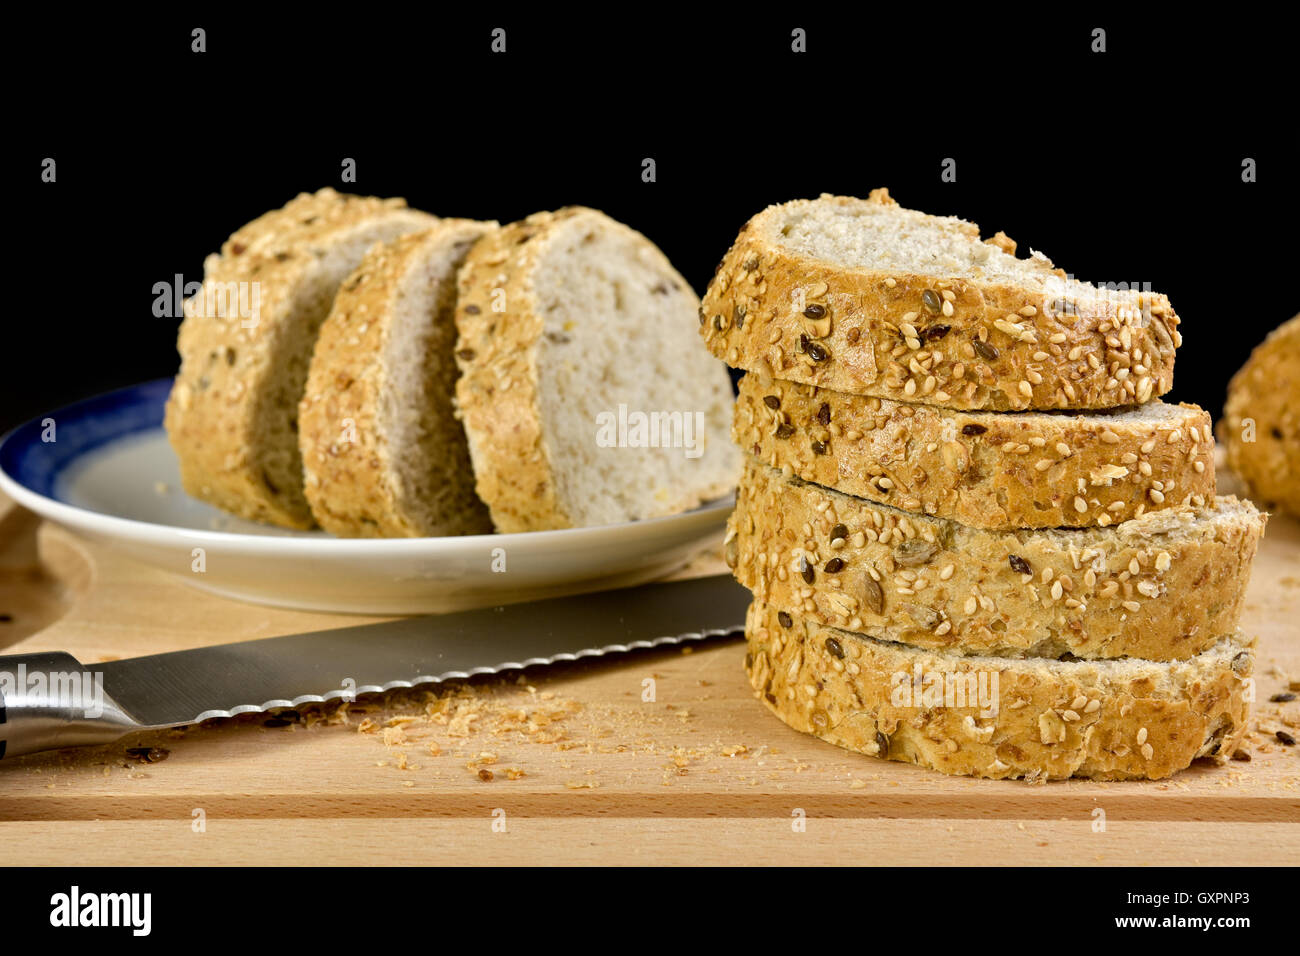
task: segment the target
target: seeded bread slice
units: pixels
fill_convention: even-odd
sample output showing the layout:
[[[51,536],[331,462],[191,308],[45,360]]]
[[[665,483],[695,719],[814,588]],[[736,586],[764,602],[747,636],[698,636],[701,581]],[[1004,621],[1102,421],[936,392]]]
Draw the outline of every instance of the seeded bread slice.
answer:
[[[1194,405],[1166,405],[1157,400],[1138,407],[1084,414],[1057,412],[966,412],[843,393],[795,383],[775,382],[751,372],[742,379],[732,428],[735,441],[769,466],[845,493],[981,528],[1034,528],[1108,526],[1148,512],[1211,500],[1215,493],[1214,447],[1209,414]]]
[[[829,628],[755,601],[748,611],[746,670],[757,697],[790,727],[859,753],[917,764],[950,774],[1040,780],[1077,776],[1108,780],[1165,778],[1200,757],[1232,755],[1247,730],[1254,644],[1239,633],[1223,638],[1187,661],[1053,661],[961,656],[903,646]]]
[[[1277,507],[1300,518],[1300,315],[1276,329],[1260,344],[1230,382],[1220,432],[1226,446],[1228,466],[1249,486],[1251,497],[1264,507]]]
[[[206,263],[202,292],[187,301],[179,335],[181,366],[167,404],[165,423],[187,493],[243,517],[293,528],[311,528],[313,521],[304,492],[296,420],[318,328],[328,313],[340,283],[358,265],[369,246],[435,225],[436,217],[406,208],[403,200],[341,195],[329,188],[313,194],[301,194],[281,209],[270,212],[238,230]]]
[[[463,429],[454,414],[456,274],[471,246],[497,224],[446,218],[431,230],[408,235],[371,249],[356,271],[343,283],[317,340],[299,416],[306,495],[318,524],[340,536],[408,537],[487,533],[493,530],[487,510],[474,491],[474,480]]]
[[[880,188],[865,199],[827,196],[770,207],[750,220],[720,264],[699,312],[700,331],[713,354],[738,368],[845,392],[966,409],[1012,410],[1068,408],[1095,409],[1142,403],[1171,389],[1179,320],[1165,296],[1146,292],[1108,291],[1067,278],[1038,252],[1026,260],[1014,257],[1015,243],[1001,233],[982,243],[975,223],[902,209]]]
[[[783,476],[752,458],[746,467],[729,527],[726,553],[738,580],[764,601],[809,620],[892,641],[961,653],[1044,657],[1182,659],[1197,654],[1237,627],[1253,559],[1266,520],[1247,502],[1224,496],[1202,506],[1152,512],[1110,528],[1013,531],[975,530],[945,519],[912,514]]]
[[[472,249],[459,276],[457,359],[463,374],[456,389],[481,498],[488,504],[497,531],[512,532],[609,524],[682,512],[731,491],[739,469],[739,454],[728,439],[732,393],[727,372],[695,345],[694,329],[698,298],[661,252],[642,235],[594,210],[572,208],[536,214],[490,235]]]

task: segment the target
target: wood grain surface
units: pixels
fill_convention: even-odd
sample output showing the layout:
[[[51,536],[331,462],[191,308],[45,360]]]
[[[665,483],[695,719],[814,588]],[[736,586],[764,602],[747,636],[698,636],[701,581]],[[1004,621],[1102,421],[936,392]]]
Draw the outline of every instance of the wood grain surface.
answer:
[[[1274,515],[1256,562],[1244,626],[1259,638],[1257,728],[1249,740],[1250,762],[1202,762],[1167,781],[1136,783],[1056,782],[1044,785],[956,778],[844,752],[788,729],[754,702],[741,668],[742,645],[737,639],[542,669],[501,677],[364,699],[346,709],[309,709],[287,721],[252,715],[174,732],[136,736],[109,746],[6,760],[0,764],[0,834],[9,864],[479,863],[698,864],[1292,864],[1300,847],[1300,748],[1278,742],[1277,729],[1300,736],[1300,704],[1267,701],[1300,677],[1300,523]],[[87,662],[356,623],[363,619],[265,608],[219,599],[46,524],[0,500],[0,653],[61,649]],[[722,564],[711,554],[682,574],[716,573]]]

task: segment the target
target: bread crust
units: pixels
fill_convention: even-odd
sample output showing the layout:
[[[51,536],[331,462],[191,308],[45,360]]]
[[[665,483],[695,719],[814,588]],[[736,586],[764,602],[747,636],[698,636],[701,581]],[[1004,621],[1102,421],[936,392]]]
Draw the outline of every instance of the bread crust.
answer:
[[[1186,661],[1051,661],[959,656],[898,645],[837,630],[783,612],[756,600],[748,611],[746,670],[757,698],[789,726],[855,752],[922,765],[944,773],[992,778],[1060,779],[1074,776],[1108,780],[1166,778],[1202,756],[1230,756],[1247,731],[1249,677],[1253,667],[1253,643],[1235,634]],[[952,690],[953,697],[940,701],[935,689]]]
[[[1171,417],[1146,420],[1103,414],[965,412],[842,393],[795,383],[776,382],[751,372],[741,380],[733,425],[733,439],[755,457],[778,470],[836,490],[910,511],[948,518],[971,527],[992,529],[1110,526],[1151,511],[1212,500],[1215,492],[1214,447],[1210,415],[1194,405],[1162,406],[1175,412]]]
[[[766,236],[785,207],[772,206],[749,221],[722,260],[705,295],[700,313],[700,331],[712,353],[733,367],[843,392],[964,409],[1012,410],[1069,408],[1094,409],[1142,403],[1171,389],[1179,320],[1166,296],[1150,293],[1117,294],[1101,299],[1072,303],[1058,292],[1001,282],[841,267],[781,249]],[[884,189],[874,190],[867,202],[896,205]],[[824,196],[821,201],[848,204],[861,200]],[[1064,276],[1043,258],[1043,274]],[[991,240],[1004,248],[1015,244],[1001,234]]]
[[[498,532],[518,532],[572,527],[574,522],[558,498],[552,452],[546,440],[540,410],[537,346],[545,325],[534,284],[534,271],[560,230],[573,220],[589,220],[594,228],[628,228],[586,207],[568,207],[552,212],[540,212],[496,231],[474,247],[460,273],[456,318],[460,335],[456,355],[462,375],[457,384],[457,401],[463,417],[480,498],[487,503]],[[662,515],[685,511],[730,490],[730,484],[692,489],[663,504]],[[663,254],[653,249],[663,269],[686,285]]]
[[[390,448],[379,418],[391,385],[383,362],[407,273],[440,251],[461,243],[473,243],[496,227],[494,223],[445,218],[429,231],[411,234],[372,249],[355,272],[343,283],[317,340],[299,416],[299,436],[305,474],[304,490],[319,525],[339,536],[392,537],[490,533],[493,528],[486,508],[472,491],[472,468],[460,425],[441,445],[443,459],[437,465],[451,480],[463,482],[463,491],[454,494],[444,524],[429,528],[405,506],[397,475],[397,452]],[[455,329],[450,330],[445,362],[451,363]],[[351,422],[348,441],[343,440],[344,422]],[[452,396],[446,396],[448,414]]]
[[[792,479],[749,458],[728,528],[726,554],[736,576],[758,599],[812,621],[919,647],[947,649],[954,653],[1049,657],[1178,659],[1192,657],[1237,628],[1253,558],[1266,520],[1249,503],[1221,497],[1206,509],[1173,509],[1152,513],[1111,528],[1050,531],[994,531],[974,529],[944,519],[912,514]]]
[[[371,220],[389,216],[409,222],[411,230],[438,222],[433,216],[406,208],[404,200],[344,195],[327,188],[310,195],[305,193],[237,230],[205,264],[204,290],[187,301],[178,339],[182,363],[166,406],[165,427],[179,461],[182,484],[189,494],[244,518],[300,529],[315,525],[301,487],[276,487],[253,455],[269,384],[284,372],[277,357],[284,345],[284,322],[299,305],[298,298],[317,267],[317,261],[338,237]],[[203,304],[233,283],[258,292],[256,322],[232,309],[220,315]]]
[[[532,270],[543,253],[549,229],[588,210],[572,207],[552,212],[537,213],[485,237],[471,252],[459,273],[456,319],[459,336],[455,355],[461,375],[455,392],[466,431],[479,497],[488,505],[495,528],[501,533],[568,527],[573,523],[559,504],[550,453],[543,437],[535,346],[545,327],[532,288]],[[496,301],[505,301],[508,312],[492,311]]]
[[[1300,318],[1299,314],[1272,331],[1230,381],[1219,433],[1225,444],[1227,464],[1248,486],[1251,497],[1263,507],[1276,507],[1300,518]],[[1246,422],[1253,422],[1249,432]]]

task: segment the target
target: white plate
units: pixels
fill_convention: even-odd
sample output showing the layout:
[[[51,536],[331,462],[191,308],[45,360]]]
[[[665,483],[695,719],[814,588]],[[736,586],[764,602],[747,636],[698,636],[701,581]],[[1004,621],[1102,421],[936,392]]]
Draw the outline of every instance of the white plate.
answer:
[[[18,427],[0,442],[0,491],[39,515],[176,576],[205,591],[252,602],[301,609],[378,614],[430,613],[641,584],[677,569],[706,548],[719,543],[734,499],[730,496],[681,515],[611,526],[516,534],[407,539],[339,539],[322,532],[289,531],[232,517],[187,496],[180,488],[177,463],[160,424],[170,380],[158,380],[82,401]]]

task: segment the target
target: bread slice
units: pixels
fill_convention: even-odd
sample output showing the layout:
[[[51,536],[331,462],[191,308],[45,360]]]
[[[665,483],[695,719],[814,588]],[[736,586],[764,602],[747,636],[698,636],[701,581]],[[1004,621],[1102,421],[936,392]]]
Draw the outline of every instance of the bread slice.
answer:
[[[480,496],[488,505],[497,531],[510,532],[608,524],[678,513],[730,491],[738,473],[739,455],[728,439],[732,392],[727,372],[693,343],[697,297],[660,251],[642,235],[594,210],[570,207],[553,213],[540,213],[501,229],[475,246],[460,273],[457,321],[460,335],[457,356],[463,375],[456,388]]]
[[[1226,446],[1228,465],[1248,486],[1252,498],[1264,507],[1277,507],[1300,519],[1300,316],[1296,316],[1276,329],[1260,344],[1230,382],[1219,434]]]
[[[299,414],[306,497],[320,527],[340,536],[409,537],[485,533],[493,530],[487,510],[477,496],[463,429],[454,412],[456,274],[470,248],[497,224],[445,218],[436,227],[374,247],[342,286],[318,337]]]
[[[1223,637],[1189,660],[1166,662],[1140,660],[1062,661],[963,656],[902,646],[827,627],[755,601],[748,612],[746,669],[757,697],[790,727],[859,753],[922,765],[949,774],[1040,780],[1077,776],[1111,780],[1168,777],[1200,757],[1232,755],[1247,731],[1254,646],[1239,633]]]
[[[1156,400],[1141,406],[1083,414],[1063,412],[967,412],[848,394],[796,383],[776,382],[751,372],[741,380],[733,427],[735,441],[769,466],[845,493],[981,528],[1032,528],[1109,526],[1152,511],[1211,500],[1215,493],[1214,445],[1209,414],[1194,405],[1167,405]]]
[[[1105,290],[1067,278],[1040,254],[1016,259],[1014,242],[1002,234],[982,243],[974,223],[902,209],[880,188],[865,199],[827,196],[770,207],[750,220],[723,259],[705,297],[699,317],[701,331],[711,352],[734,367],[844,392],[965,409],[1013,410],[1067,408],[1094,409],[1142,403],[1171,389],[1179,320],[1165,296],[1146,292]]]
[[[179,335],[181,366],[166,407],[165,426],[179,461],[182,484],[189,494],[243,517],[293,528],[311,528],[313,521],[303,490],[296,418],[318,329],[329,311],[340,282],[358,265],[369,246],[435,225],[436,217],[406,208],[403,200],[341,195],[329,188],[300,195],[281,209],[265,214],[234,233],[217,254],[207,257],[202,291],[187,301]]]
[[[751,459],[746,468],[729,528],[726,553],[738,580],[763,601],[812,621],[919,647],[948,649],[955,653],[1045,657],[1181,659],[1197,654],[1237,627],[1253,560],[1266,520],[1247,502],[1224,496],[1204,505],[1148,513],[1108,529],[997,531],[974,529],[944,519],[917,515],[789,478]]]

